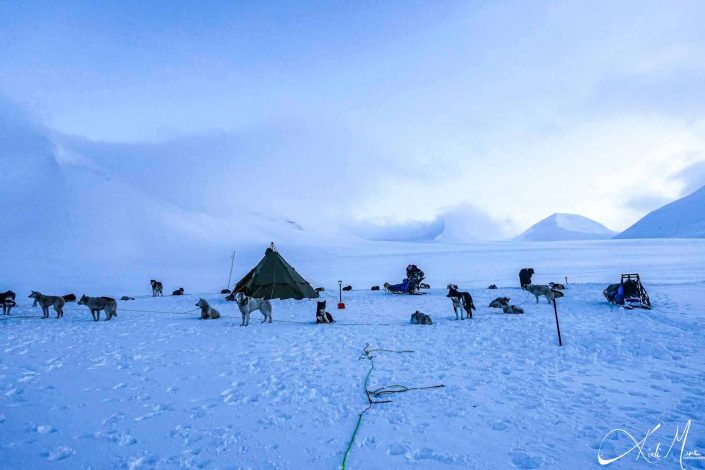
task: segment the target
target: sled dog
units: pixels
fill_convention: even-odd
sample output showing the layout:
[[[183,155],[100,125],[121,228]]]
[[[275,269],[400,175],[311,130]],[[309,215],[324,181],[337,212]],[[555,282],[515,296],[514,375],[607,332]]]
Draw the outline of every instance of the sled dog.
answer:
[[[108,297],[90,297],[83,294],[78,303],[78,305],[84,305],[88,307],[90,311],[94,321],[98,321],[100,316],[100,311],[105,310],[106,320],[111,320],[113,316],[117,316],[117,303],[115,299]]]
[[[433,325],[431,324],[433,324],[430,316],[427,315],[417,310],[416,312],[411,315],[411,320],[409,321],[413,324]]]
[[[200,298],[197,304],[194,304],[201,309],[201,319],[220,319],[220,313],[215,309],[211,307],[205,299]]]
[[[533,268],[523,268],[522,270],[521,268],[519,275],[520,281],[520,285],[522,289],[526,289],[531,283],[531,279],[532,277],[535,272]]]
[[[258,310],[263,314],[264,318],[263,323],[265,322],[272,323],[272,307],[270,301],[266,299],[261,299],[251,298],[241,293],[238,293],[236,300],[242,316],[242,322],[240,326],[248,326],[251,312]]]
[[[524,313],[523,309],[517,306],[513,305],[504,304],[502,307],[504,313],[513,314],[522,314]]]
[[[15,298],[16,300],[16,295],[13,291],[9,290],[8,291],[0,294],[0,303],[2,303],[3,315],[10,315],[11,308],[16,305]]]
[[[316,320],[316,324],[323,323],[333,323],[334,321],[333,317],[330,313],[326,311],[326,301],[317,301]]]
[[[549,287],[550,287],[555,290],[565,290],[565,285],[560,283],[549,282]]]
[[[152,293],[153,297],[159,296],[163,296],[163,285],[161,282],[154,280],[150,280],[151,285],[152,289]]]
[[[184,295],[185,290],[184,289],[183,287],[180,288],[172,292],[172,295],[175,296],[179,296]]]
[[[536,303],[539,303],[539,297],[544,296],[549,304],[555,297],[554,291],[548,286],[544,285],[529,284],[525,287],[528,292],[536,297]]]
[[[472,311],[477,309],[475,308],[472,297],[468,292],[460,292],[457,285],[449,284],[447,287],[449,291],[447,297],[451,298],[456,320],[458,320],[458,315],[460,312],[460,320],[466,319],[462,316],[465,311],[467,319],[472,319]]]
[[[56,318],[60,318],[63,317],[63,308],[66,302],[63,297],[59,296],[47,296],[40,293],[41,292],[34,291],[27,297],[34,299],[36,304],[40,306],[42,310],[43,314],[43,318],[49,318],[49,307],[53,307],[57,314]]]
[[[490,302],[489,307],[492,308],[503,308],[503,306],[508,305],[510,298],[504,297],[499,297]]]

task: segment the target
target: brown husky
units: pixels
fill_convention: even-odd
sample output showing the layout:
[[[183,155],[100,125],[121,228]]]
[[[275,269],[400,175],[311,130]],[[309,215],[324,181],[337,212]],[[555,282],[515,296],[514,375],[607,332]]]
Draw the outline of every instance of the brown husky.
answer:
[[[106,316],[106,320],[111,320],[113,316],[117,316],[117,303],[114,298],[106,297],[89,297],[83,294],[78,303],[80,305],[86,305],[90,311],[94,321],[99,321],[100,311],[105,310]]]
[[[64,298],[60,296],[47,296],[40,293],[40,292],[34,291],[27,297],[34,299],[37,304],[41,307],[43,314],[43,318],[49,318],[49,307],[53,307],[57,314],[56,318],[60,318],[63,317],[63,308],[65,304]]]

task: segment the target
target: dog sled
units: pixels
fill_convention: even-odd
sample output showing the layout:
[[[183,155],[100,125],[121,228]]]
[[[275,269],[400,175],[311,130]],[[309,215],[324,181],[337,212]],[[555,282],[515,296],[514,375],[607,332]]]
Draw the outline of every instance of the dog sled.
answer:
[[[384,283],[384,290],[389,293],[395,294],[418,295],[426,294],[419,290],[430,288],[427,284],[421,282],[425,279],[424,272],[415,265],[409,265],[406,269],[406,273],[407,277],[401,283],[397,284]]]
[[[602,292],[607,301],[616,305],[621,305],[626,309],[632,309],[637,308],[650,309],[651,307],[649,296],[640,280],[639,274],[622,274],[620,283],[610,285]]]

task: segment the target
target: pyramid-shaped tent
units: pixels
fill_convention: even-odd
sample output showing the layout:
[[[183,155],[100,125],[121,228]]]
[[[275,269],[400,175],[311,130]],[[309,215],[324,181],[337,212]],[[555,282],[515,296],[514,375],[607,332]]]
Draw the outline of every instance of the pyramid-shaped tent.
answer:
[[[318,294],[306,280],[290,265],[283,258],[277,251],[270,248],[265,252],[264,258],[246,275],[239,281],[233,289],[233,293],[242,293],[250,297],[268,299],[292,299],[317,298]]]

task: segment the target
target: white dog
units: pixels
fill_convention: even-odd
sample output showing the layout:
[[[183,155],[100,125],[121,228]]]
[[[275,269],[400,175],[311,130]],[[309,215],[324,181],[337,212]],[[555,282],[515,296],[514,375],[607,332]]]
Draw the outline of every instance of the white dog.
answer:
[[[539,303],[539,297],[544,296],[549,304],[553,301],[555,297],[555,293],[549,286],[543,285],[529,284],[526,288],[527,291],[532,294],[536,297],[536,303]]]
[[[237,295],[236,301],[242,316],[242,322],[240,326],[248,326],[251,312],[258,310],[263,314],[264,318],[263,323],[265,322],[272,323],[272,307],[270,301],[266,299],[257,299],[248,297],[241,293]]]

